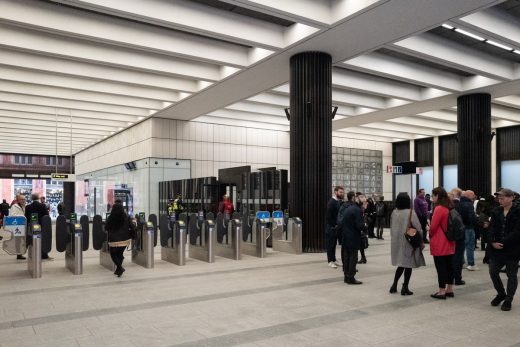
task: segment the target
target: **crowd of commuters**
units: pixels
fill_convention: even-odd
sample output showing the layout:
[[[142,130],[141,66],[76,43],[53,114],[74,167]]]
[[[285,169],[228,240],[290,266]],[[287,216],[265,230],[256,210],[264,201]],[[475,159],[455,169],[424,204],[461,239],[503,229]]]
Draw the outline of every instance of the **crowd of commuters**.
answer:
[[[482,262],[489,265],[489,274],[497,295],[491,302],[492,306],[501,306],[502,310],[509,311],[518,285],[517,277],[520,258],[520,195],[506,188],[501,188],[492,196],[483,197],[479,199],[473,191],[456,188],[448,192],[443,187],[437,187],[428,195],[424,189],[419,189],[413,203],[408,193],[399,193],[396,198],[395,205],[390,217],[390,244],[391,262],[396,268],[394,279],[389,292],[398,293],[398,283],[404,273],[404,279],[401,289],[401,295],[414,295],[409,288],[412,270],[426,265],[423,251],[428,243],[437,274],[438,288],[430,297],[442,300],[455,297],[454,287],[467,284],[461,277],[465,263],[467,271],[478,271],[475,255],[479,238],[481,250],[486,252]],[[383,240],[383,231],[389,211],[382,197],[373,196],[367,199],[364,194],[351,191],[346,193],[343,188],[338,186],[334,190],[334,194],[328,203],[325,234],[328,267],[336,268],[340,265],[336,258],[336,249],[338,242],[341,246],[341,258],[345,283],[353,285],[363,284],[355,278],[358,271],[356,265],[360,263],[366,263],[365,250],[368,246],[368,237]],[[505,272],[507,276],[507,284],[505,288],[500,277],[500,272]],[[360,252],[361,260],[357,259]]]

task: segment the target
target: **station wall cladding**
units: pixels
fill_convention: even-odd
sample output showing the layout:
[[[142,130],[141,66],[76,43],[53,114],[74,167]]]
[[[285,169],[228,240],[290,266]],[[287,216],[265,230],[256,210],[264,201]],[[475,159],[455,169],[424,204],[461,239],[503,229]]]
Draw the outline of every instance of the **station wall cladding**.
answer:
[[[382,151],[374,150],[336,147],[332,147],[332,186],[342,186],[348,191],[362,192],[366,194],[376,193],[383,194],[383,178],[382,167],[383,155]]]

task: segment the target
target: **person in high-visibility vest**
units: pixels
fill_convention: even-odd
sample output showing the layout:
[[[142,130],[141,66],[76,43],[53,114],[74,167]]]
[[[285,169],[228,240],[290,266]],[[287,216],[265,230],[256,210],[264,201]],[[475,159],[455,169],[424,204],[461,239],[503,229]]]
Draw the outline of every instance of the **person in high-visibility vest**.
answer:
[[[176,218],[178,218],[179,214],[183,212],[184,208],[182,200],[180,195],[177,195],[176,199],[172,200],[170,200],[170,204],[168,207],[168,212],[170,216],[173,212],[174,214],[175,212]]]

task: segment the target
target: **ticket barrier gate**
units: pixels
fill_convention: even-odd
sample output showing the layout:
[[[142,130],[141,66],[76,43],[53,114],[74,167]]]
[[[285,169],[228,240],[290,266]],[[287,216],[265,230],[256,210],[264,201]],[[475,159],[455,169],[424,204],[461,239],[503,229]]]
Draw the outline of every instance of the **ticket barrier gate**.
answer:
[[[248,255],[257,257],[262,258],[266,257],[267,253],[267,239],[270,235],[269,226],[270,221],[267,219],[257,219],[255,216],[252,223],[251,222],[250,232],[244,236],[244,241],[242,244],[242,253]],[[245,218],[247,218],[247,224],[251,220],[251,216],[246,215]]]
[[[145,222],[140,218],[136,232],[136,238],[132,242],[132,261],[138,265],[142,266],[146,268],[154,268],[154,252],[155,230],[153,223],[149,221]]]
[[[287,222],[282,225],[276,225],[276,223],[272,223],[273,227],[272,233],[273,241],[273,250],[277,251],[290,253],[295,254],[302,254],[302,223],[301,219],[297,217],[288,218]]]
[[[83,215],[80,219],[80,223],[77,223],[75,214],[73,214],[68,222],[64,216],[58,216],[56,220],[56,250],[59,252],[65,252],[65,267],[75,275],[79,275],[83,273],[83,251],[88,250],[89,244],[89,230],[88,217]]]
[[[30,225],[30,232],[28,236],[31,241],[28,247],[27,268],[31,278],[42,278],[42,229],[40,225],[35,223],[35,224]]]
[[[218,213],[216,222],[217,230],[217,241],[215,245],[215,255],[234,260],[242,260],[242,222],[238,219],[234,219],[230,220],[228,216],[223,215],[222,213]]]
[[[186,239],[187,241],[186,225],[184,221],[182,220],[169,219],[167,215],[162,215],[159,220],[161,251],[161,259],[168,262],[181,266],[186,265]]]
[[[105,224],[102,219],[101,215],[95,215],[93,219],[92,228],[93,244],[93,248],[100,251],[100,265],[105,268],[113,272],[117,269],[111,258],[109,251],[108,239],[108,235],[105,229]]]
[[[189,249],[189,257],[210,263],[215,262],[215,251],[216,237],[215,222],[212,220],[200,218],[195,212],[189,215],[189,238],[190,242]]]

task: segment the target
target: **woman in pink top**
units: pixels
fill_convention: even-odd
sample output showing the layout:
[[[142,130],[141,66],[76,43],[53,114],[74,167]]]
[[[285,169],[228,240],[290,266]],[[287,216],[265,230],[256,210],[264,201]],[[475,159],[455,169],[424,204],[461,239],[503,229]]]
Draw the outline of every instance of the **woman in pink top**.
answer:
[[[435,206],[430,226],[429,234],[430,240],[430,252],[433,257],[438,276],[439,289],[436,293],[431,295],[432,298],[439,299],[446,299],[446,297],[454,297],[453,288],[453,282],[454,278],[453,271],[453,256],[455,252],[455,242],[448,240],[445,233],[448,226],[449,211],[453,206],[445,189],[441,187],[437,187],[432,192],[432,200]]]

